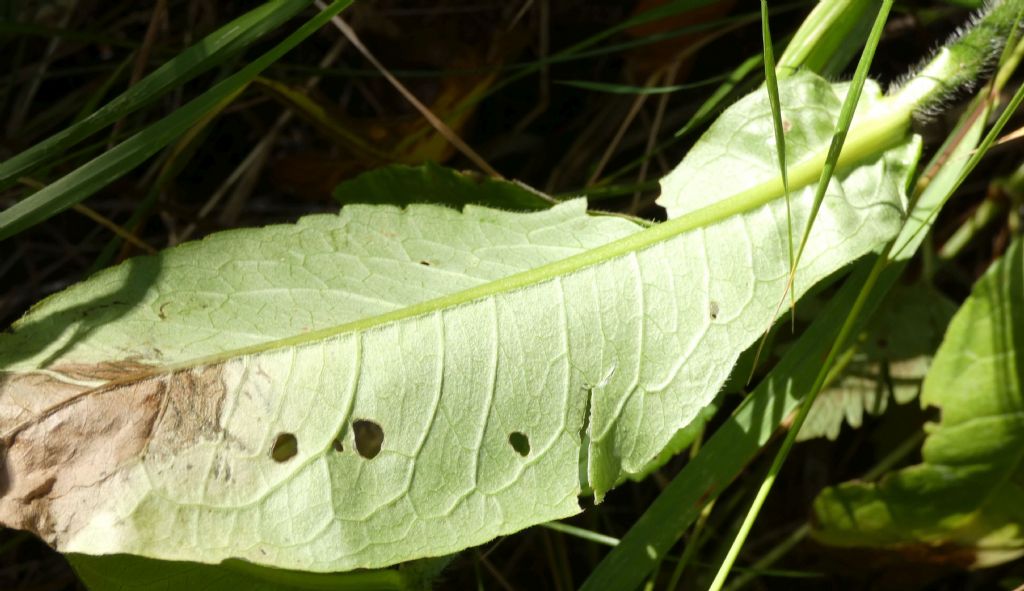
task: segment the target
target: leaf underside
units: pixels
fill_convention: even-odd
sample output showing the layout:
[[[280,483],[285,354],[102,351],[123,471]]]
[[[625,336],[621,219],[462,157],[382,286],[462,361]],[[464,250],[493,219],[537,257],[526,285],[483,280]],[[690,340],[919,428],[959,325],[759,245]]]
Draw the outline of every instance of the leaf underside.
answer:
[[[583,485],[599,498],[620,479],[639,473],[716,395],[740,353],[756,340],[774,314],[789,272],[784,200],[780,200],[646,245],[650,231],[624,219],[588,216],[582,199],[535,213],[511,213],[469,205],[461,212],[437,206],[348,206],[338,215],[309,216],[292,225],[226,232],[112,268],[37,305],[0,340],[0,427],[6,436],[9,487],[0,499],[0,523],[35,531],[61,551],[88,554],[128,553],[154,558],[212,563],[235,557],[263,565],[322,572],[378,567],[453,552],[538,523],[575,514]],[[906,183],[919,143],[910,141],[834,179],[797,275],[797,294],[895,236],[902,220]],[[664,186],[673,216],[729,196],[776,171],[767,98],[753,94],[730,108],[694,150],[704,158],[680,166],[716,181],[678,195],[678,172]],[[790,126],[789,162],[826,145],[843,92],[808,74],[787,79],[780,88]],[[794,227],[802,227],[810,209],[810,191],[793,189]],[[484,286],[488,296],[461,295]]]

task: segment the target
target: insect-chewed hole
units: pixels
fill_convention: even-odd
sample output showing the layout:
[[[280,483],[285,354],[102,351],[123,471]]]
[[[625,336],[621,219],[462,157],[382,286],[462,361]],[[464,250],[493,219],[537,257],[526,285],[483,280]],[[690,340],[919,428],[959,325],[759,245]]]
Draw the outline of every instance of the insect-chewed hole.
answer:
[[[337,452],[344,452],[344,444],[341,435],[333,440],[332,444],[332,448]]]
[[[711,319],[714,320],[718,317],[720,310],[719,304],[715,301],[711,301],[709,305],[709,314]]]
[[[527,435],[519,431],[509,434],[509,442],[513,449],[521,456],[526,457],[530,452],[530,443]]]
[[[420,265],[425,266],[431,266],[431,264],[429,261],[425,260],[420,260],[419,263]]]
[[[282,433],[277,436],[271,449],[271,457],[275,462],[284,463],[297,455],[298,449],[298,441],[294,434],[290,433]]]
[[[380,453],[384,439],[384,432],[380,425],[372,421],[361,419],[353,422],[353,431],[356,449],[360,456],[366,459],[373,459]]]

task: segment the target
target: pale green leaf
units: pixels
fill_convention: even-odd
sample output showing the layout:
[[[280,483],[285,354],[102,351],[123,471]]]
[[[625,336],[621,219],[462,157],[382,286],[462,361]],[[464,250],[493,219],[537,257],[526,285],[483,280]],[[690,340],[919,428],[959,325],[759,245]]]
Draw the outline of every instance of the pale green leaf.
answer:
[[[535,524],[572,515],[583,487],[592,487],[598,499],[621,478],[640,473],[716,395],[739,356],[771,321],[788,276],[786,224],[770,189],[729,198],[720,182],[717,204],[647,229],[625,219],[588,216],[581,199],[539,213],[511,213],[468,205],[463,212],[437,206],[348,206],[338,215],[309,216],[292,225],[226,232],[110,269],[41,303],[0,338],[0,417],[11,487],[0,500],[0,522],[37,532],[61,551],[88,554],[127,553],[153,558],[215,563],[232,557],[283,568],[324,572],[377,567],[426,556],[447,554]],[[846,177],[843,193],[827,196],[798,275],[797,294],[893,237],[902,223],[905,184],[918,149],[910,140],[862,165],[885,174]],[[771,122],[743,102],[726,113],[742,132]],[[801,75],[784,82],[788,93],[821,88],[821,80]],[[794,217],[807,219],[811,196],[804,191],[793,198]],[[750,186],[738,176],[733,193]],[[764,166],[775,166],[769,143]]]
[[[779,176],[771,103],[767,92],[755,92],[743,98],[719,117],[676,169],[662,180],[663,193],[657,202],[667,209],[670,218],[701,209],[735,193]],[[778,81],[786,153],[785,160],[789,164],[791,197],[795,201],[814,194],[814,185],[793,177],[794,165],[828,149],[848,84],[831,84],[813,73],[803,72]],[[830,182],[826,195],[834,200],[871,198],[863,189],[903,193],[905,178],[890,173],[891,161],[876,157],[870,163],[838,173]],[[869,80],[865,83],[857,113],[860,117],[883,100],[877,84]],[[825,225],[830,232],[847,221],[832,212],[822,211],[815,223]],[[792,223],[794,228],[805,228],[809,211],[795,208]],[[782,198],[771,205],[776,220],[786,221],[786,202]],[[910,158],[915,146],[904,146],[903,160]]]
[[[869,317],[898,279],[930,228],[935,216],[980,156],[975,150],[985,130],[984,102],[980,96],[961,118],[960,122],[925,170],[937,170],[936,175],[919,196],[895,243],[895,248],[878,280],[871,285],[873,261],[864,259],[854,267],[848,278],[806,330],[751,393],[702,446],[700,452],[675,476],[630,529],[592,571],[580,591],[598,591],[611,588],[632,589],[640,585],[704,511],[742,472],[772,438],[780,422],[793,411],[813,385],[821,364],[866,285],[870,292],[861,320]]]
[[[1024,393],[1021,376],[1024,369],[1024,241],[1017,240],[1000,261],[991,267],[953,319],[926,378],[921,396],[923,405],[938,408],[942,418],[930,427],[922,452],[923,463],[888,474],[878,484],[848,483],[824,490],[815,502],[815,538],[825,543],[839,546],[868,547],[900,553],[910,560],[978,567],[996,564],[1024,555],[1024,430]]]

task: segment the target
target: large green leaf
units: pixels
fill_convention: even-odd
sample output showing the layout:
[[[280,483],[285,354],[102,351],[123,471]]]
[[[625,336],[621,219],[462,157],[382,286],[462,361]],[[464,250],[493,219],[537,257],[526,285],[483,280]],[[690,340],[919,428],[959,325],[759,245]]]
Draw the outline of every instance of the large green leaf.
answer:
[[[877,484],[849,483],[824,490],[815,502],[815,537],[824,543],[841,546],[874,547],[902,553],[911,559],[983,567],[1024,555],[1024,392],[1021,381],[1024,368],[1024,241],[1018,239],[999,262],[991,267],[953,319],[925,381],[921,397],[923,405],[937,407],[942,418],[931,427],[922,451],[923,463],[889,474]]]
[[[598,500],[616,481],[641,471],[713,399],[737,359],[774,316],[789,273],[785,218],[779,216],[774,179],[751,188],[743,177],[731,193],[719,182],[720,201],[648,229],[620,218],[588,216],[580,199],[538,213],[509,213],[470,205],[462,212],[434,205],[345,207],[339,215],[308,216],[296,224],[227,232],[114,267],[41,303],[0,338],[0,423],[4,437],[9,488],[0,500],[0,522],[37,532],[60,550],[88,554],[120,553],[210,563],[234,557],[281,568],[326,571],[382,566],[419,557],[446,554],[537,523],[576,514],[581,488],[591,486]],[[904,186],[919,145],[906,137],[900,146],[867,158],[861,152],[838,193],[828,195],[797,276],[797,294],[893,237],[903,221]],[[728,115],[739,129],[711,131],[705,141],[771,124],[756,107],[767,102],[748,99]],[[786,80],[780,92],[823,93],[829,85],[807,74]],[[794,165],[793,189],[813,180],[818,153]],[[792,199],[795,219],[807,219],[811,196],[802,191]]]

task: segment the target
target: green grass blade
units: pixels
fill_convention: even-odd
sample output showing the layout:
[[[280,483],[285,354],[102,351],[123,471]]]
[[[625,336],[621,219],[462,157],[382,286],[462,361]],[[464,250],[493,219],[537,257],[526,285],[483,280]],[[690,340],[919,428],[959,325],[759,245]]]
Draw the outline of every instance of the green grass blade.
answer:
[[[653,150],[634,159],[603,178],[593,186],[568,192],[566,196],[585,194],[591,199],[633,193],[634,189],[624,190],[620,193],[611,183],[639,167],[646,161],[675,145],[691,132],[697,129],[723,108],[723,103],[742,85],[746,88],[745,82],[750,82],[752,87],[754,81],[750,79],[751,74],[761,62],[761,55],[753,55],[745,60],[730,72],[719,87],[705,100],[694,114],[690,117],[685,126],[668,139],[658,143]],[[657,181],[649,181],[650,186],[641,187],[640,191],[660,186]]]
[[[886,20],[893,4],[893,0],[883,0],[863,52],[859,61],[847,95],[844,101],[825,163],[816,190],[813,207],[796,254],[792,269],[798,264],[834,172],[854,115],[871,64],[882,34]],[[791,270],[791,283],[793,278]]]
[[[170,90],[223,61],[279,26],[310,4],[312,0],[275,0],[265,3],[243,15],[212,33],[153,72],[88,117],[0,164],[0,189],[12,185],[19,177],[56,158],[64,151],[104,127],[148,104]]]
[[[199,121],[225,97],[236,92],[249,83],[263,70],[281,57],[351,4],[353,0],[336,0],[329,7],[308,21],[273,48],[170,115],[148,127],[117,146],[36,193],[0,213],[0,241],[5,239],[84,199],[122,175],[167,145]]]
[[[745,468],[772,436],[780,422],[796,408],[803,393],[809,391],[830,345],[838,334],[871,271],[871,261],[862,261],[813,323],[733,414],[702,447],[701,451],[668,485],[627,533],[592,572],[580,591],[636,588],[698,517],[705,506],[716,498]],[[871,295],[858,321],[864,323],[902,273],[906,262],[921,243],[919,239],[906,249],[906,256],[893,259],[871,289]],[[914,235],[917,223],[927,228],[932,218],[926,215],[920,218],[913,216],[908,220],[909,230],[900,235]],[[967,134],[960,136],[954,133],[964,152],[973,148],[978,138]],[[951,158],[944,172],[955,177],[962,162]],[[947,193],[955,188],[933,181],[928,190],[935,188]]]
[[[779,423],[799,403],[798,395],[810,386],[822,352],[822,344],[830,342],[854,300],[859,284],[867,275],[865,265],[859,264],[839,294],[831,300],[819,318],[784,356],[769,375],[704,445],[701,450],[668,485],[627,533],[590,574],[580,591],[636,588],[655,565],[698,517],[703,507],[721,493],[771,437]]]
[[[888,255],[892,247],[891,243],[872,268],[829,350],[828,355],[800,408],[797,418],[785,439],[757,493],[751,506],[710,587],[711,591],[719,591],[722,587],[784,463],[815,397],[822,387],[834,359],[855,329],[859,331],[864,310],[871,292],[869,285],[874,285],[885,268]],[[806,245],[815,220],[834,172],[855,112],[872,61],[894,0],[883,0],[841,109],[839,118],[817,187],[810,215],[796,257],[792,260],[788,292],[791,288],[797,266]]]
[[[556,84],[598,92],[613,94],[636,95],[652,95],[667,94],[711,85],[725,80],[731,75],[726,74],[711,77],[697,82],[685,84],[649,87],[582,80],[563,80],[555,81]]]
[[[761,0],[761,16],[763,47],[763,57],[766,85],[772,114],[774,134],[779,167],[785,194],[787,217],[787,233],[790,269],[795,268],[793,239],[792,216],[786,159],[785,137],[780,102],[775,60],[769,24],[767,0]]]

